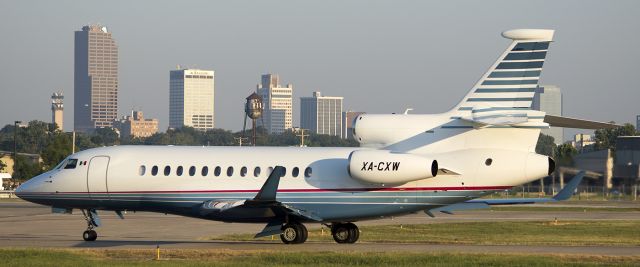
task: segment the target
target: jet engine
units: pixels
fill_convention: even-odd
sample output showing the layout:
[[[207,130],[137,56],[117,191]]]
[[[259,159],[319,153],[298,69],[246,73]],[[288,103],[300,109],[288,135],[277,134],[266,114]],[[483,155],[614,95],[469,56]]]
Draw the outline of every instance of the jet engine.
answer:
[[[412,154],[398,153],[394,153],[384,150],[358,150],[352,152],[349,157],[348,172],[351,177],[361,182],[377,184],[401,184],[417,180],[428,178],[435,177],[438,171],[438,164],[436,160],[431,159]]]

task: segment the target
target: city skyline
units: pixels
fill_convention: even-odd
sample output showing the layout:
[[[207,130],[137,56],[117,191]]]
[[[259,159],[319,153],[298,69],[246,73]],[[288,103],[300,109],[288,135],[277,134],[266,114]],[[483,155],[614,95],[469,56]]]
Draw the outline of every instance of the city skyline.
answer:
[[[48,120],[50,110],[44,108],[52,90],[62,90],[69,101],[73,101],[73,31],[90,22],[100,22],[115,33],[119,48],[119,116],[132,108],[145,110],[149,117],[158,118],[162,132],[168,127],[168,91],[166,72],[179,64],[218,71],[217,97],[226,101],[216,101],[216,128],[241,130],[243,98],[255,89],[255,76],[265,73],[278,73],[297,86],[292,107],[299,107],[298,97],[320,91],[345,97],[345,109],[362,110],[372,113],[402,112],[406,108],[414,108],[414,113],[429,113],[447,111],[450,103],[460,100],[486,67],[486,62],[507,43],[503,39],[486,37],[511,28],[552,28],[557,30],[557,37],[540,82],[562,86],[565,98],[565,115],[604,121],[632,122],[638,112],[632,106],[639,93],[631,78],[640,68],[633,63],[640,58],[640,52],[624,48],[637,46],[640,42],[638,36],[625,34],[636,31],[639,25],[635,15],[640,4],[633,2],[617,2],[613,4],[579,1],[562,2],[544,1],[523,15],[519,3],[467,3],[468,9],[455,4],[356,2],[345,4],[331,2],[323,4],[287,2],[278,5],[256,2],[251,5],[204,3],[196,7],[168,3],[149,13],[146,2],[130,3],[131,8],[123,9],[124,2],[118,2],[96,9],[97,1],[83,6],[43,2],[39,5],[49,12],[33,11],[30,3],[16,2],[3,5],[0,14],[1,30],[8,38],[0,45],[5,63],[1,71],[0,90],[12,93],[1,102],[0,124],[9,124],[15,120]],[[185,8],[196,14],[191,17],[177,16],[185,22],[175,26],[165,14],[176,8]],[[259,14],[291,11],[287,16],[275,17],[265,22]],[[26,76],[35,65],[41,70],[37,80]],[[484,15],[471,21],[463,18],[471,12],[481,11]],[[27,103],[42,103],[20,113],[19,117],[13,110],[19,110]],[[69,105],[65,110],[66,121],[74,121],[73,108]],[[202,28],[183,26],[190,25],[219,25],[201,34]],[[602,100],[615,104],[603,111]],[[299,125],[298,111],[294,110],[294,126]],[[67,8],[77,16],[61,16]],[[185,43],[194,49],[175,49]],[[570,15],[563,11],[569,8],[577,10]],[[47,45],[37,44],[39,39],[48,40]],[[230,10],[237,11],[234,16],[226,15]],[[473,47],[468,45],[468,39],[474,39]],[[72,130],[67,122],[64,131]],[[46,30],[41,24],[48,20]],[[146,19],[138,20],[143,12]],[[271,39],[276,42],[255,41]],[[377,105],[384,100],[388,105]],[[566,131],[565,138],[573,134]]]

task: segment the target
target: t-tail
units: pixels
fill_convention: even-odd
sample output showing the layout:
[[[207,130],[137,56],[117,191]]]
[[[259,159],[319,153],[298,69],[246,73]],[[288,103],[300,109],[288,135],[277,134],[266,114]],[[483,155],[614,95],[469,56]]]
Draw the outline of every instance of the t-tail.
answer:
[[[459,111],[467,111],[484,112],[501,110],[514,111],[530,110],[546,56],[554,34],[554,30],[532,29],[519,29],[502,32],[502,36],[513,41],[504,52],[474,86],[464,99],[453,109]]]

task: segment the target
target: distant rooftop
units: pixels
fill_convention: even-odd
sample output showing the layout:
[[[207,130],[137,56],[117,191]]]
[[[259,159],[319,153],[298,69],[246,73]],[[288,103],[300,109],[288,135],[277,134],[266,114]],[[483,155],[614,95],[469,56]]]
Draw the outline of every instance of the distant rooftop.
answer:
[[[100,31],[98,32],[108,33],[108,31],[107,27],[99,24],[90,24],[92,25],[87,25],[82,27],[82,30],[85,31],[95,32]]]

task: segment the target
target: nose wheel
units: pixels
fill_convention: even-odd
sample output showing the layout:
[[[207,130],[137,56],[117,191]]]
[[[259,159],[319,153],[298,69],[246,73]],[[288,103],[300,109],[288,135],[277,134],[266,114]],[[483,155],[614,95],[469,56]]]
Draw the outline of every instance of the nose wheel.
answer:
[[[95,241],[97,238],[97,232],[93,230],[87,230],[83,232],[83,239],[86,241]]]
[[[352,223],[333,223],[331,226],[331,230],[333,238],[337,243],[347,243],[349,244],[357,242],[359,238],[359,230],[357,226]]]
[[[100,221],[96,211],[94,210],[81,210],[87,223],[87,230],[84,231],[82,236],[84,241],[95,241],[98,237],[97,233],[94,229],[94,227],[98,227],[100,225]]]

